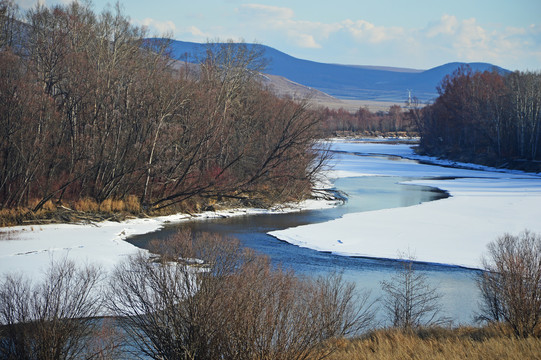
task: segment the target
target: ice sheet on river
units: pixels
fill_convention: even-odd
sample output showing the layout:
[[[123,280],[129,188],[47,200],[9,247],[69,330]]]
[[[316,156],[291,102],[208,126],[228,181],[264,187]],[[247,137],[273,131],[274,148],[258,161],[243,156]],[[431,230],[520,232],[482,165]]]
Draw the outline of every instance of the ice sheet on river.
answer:
[[[388,258],[396,258],[399,253],[411,253],[420,261],[451,264],[469,267],[479,267],[488,243],[505,233],[517,234],[525,229],[541,233],[541,176],[515,172],[507,172],[475,166],[483,171],[401,162],[393,162],[383,159],[354,156],[342,153],[337,155],[336,166],[332,173],[336,177],[380,175],[415,177],[422,178],[407,183],[436,187],[449,192],[450,198],[421,204],[409,207],[348,214],[341,218],[322,223],[301,226],[269,233],[279,239],[298,245],[322,251],[330,251],[338,254]],[[335,143],[335,149],[350,153],[395,155],[412,158],[419,158],[408,145],[345,143]],[[457,179],[431,180],[430,177],[466,177]]]

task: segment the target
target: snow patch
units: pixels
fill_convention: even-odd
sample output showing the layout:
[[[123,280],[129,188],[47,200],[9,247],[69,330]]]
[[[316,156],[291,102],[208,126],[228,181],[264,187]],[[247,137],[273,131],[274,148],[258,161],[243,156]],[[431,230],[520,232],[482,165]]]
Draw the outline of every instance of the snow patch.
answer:
[[[51,260],[68,258],[79,264],[92,264],[100,267],[107,272],[111,271],[114,267],[128,256],[143,250],[125,241],[128,237],[157,231],[167,223],[181,222],[190,219],[206,219],[269,213],[280,213],[305,210],[326,208],[336,206],[336,202],[325,200],[306,200],[299,203],[286,204],[272,209],[237,209],[206,212],[192,216],[184,214],[178,214],[153,218],[127,220],[122,222],[107,222],[88,224],[61,224],[18,226],[0,229],[0,275],[8,273],[22,273],[34,279],[39,279],[50,265]]]
[[[541,177],[537,174],[529,174],[518,171],[506,171],[469,164],[460,164],[461,168],[453,168],[422,164],[394,162],[388,160],[354,155],[359,154],[385,154],[449,165],[444,161],[416,155],[410,145],[398,145],[335,141],[333,145],[334,150],[342,152],[337,154],[335,168],[330,175],[336,178],[358,176],[400,176],[416,178],[406,184],[430,186],[449,192],[450,198],[408,207],[347,214],[341,218],[322,223],[306,225],[268,233],[273,236],[296,245],[343,255],[362,256],[384,258],[397,258],[400,252],[412,251],[419,261],[442,263],[475,268],[481,267],[481,257],[486,251],[487,244],[505,233],[517,234],[525,229],[541,233]]]

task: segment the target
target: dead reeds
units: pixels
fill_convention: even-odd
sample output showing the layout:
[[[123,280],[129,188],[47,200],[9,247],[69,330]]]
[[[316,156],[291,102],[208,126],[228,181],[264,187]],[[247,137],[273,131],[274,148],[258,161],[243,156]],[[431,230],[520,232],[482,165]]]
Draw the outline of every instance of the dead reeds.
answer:
[[[31,224],[64,223],[77,222],[94,222],[106,220],[117,220],[132,216],[141,215],[142,209],[138,196],[130,195],[123,199],[106,199],[100,203],[93,199],[88,197],[81,198],[73,202],[48,201],[37,211],[32,210],[39,200],[30,201],[29,206],[25,207],[8,208],[0,210],[0,227],[4,227]]]
[[[328,358],[332,360],[365,359],[375,360],[416,359],[420,360],[427,359],[433,360],[492,359],[541,359],[541,339],[536,337],[524,338],[517,338],[503,328],[491,327],[480,328],[464,327],[455,329],[437,328],[427,328],[414,331],[406,332],[395,329],[386,329],[374,331],[360,338],[350,340],[342,339],[336,351]]]

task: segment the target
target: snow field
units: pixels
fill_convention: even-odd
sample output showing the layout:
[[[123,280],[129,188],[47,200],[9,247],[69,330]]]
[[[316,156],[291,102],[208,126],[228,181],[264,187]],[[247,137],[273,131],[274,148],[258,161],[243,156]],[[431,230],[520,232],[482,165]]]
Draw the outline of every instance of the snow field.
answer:
[[[416,178],[406,184],[431,186],[450,192],[450,198],[408,207],[348,214],[340,218],[323,223],[306,225],[269,233],[273,236],[296,245],[338,254],[384,258],[398,258],[400,253],[410,253],[420,261],[449,264],[475,268],[481,267],[481,259],[488,243],[505,233],[517,234],[526,229],[541,233],[541,179],[540,175],[494,169],[466,164],[454,164],[471,169],[445,167],[405,162],[395,162],[380,158],[372,158],[350,155],[354,153],[395,155],[412,159],[419,158],[433,162],[440,162],[433,158],[421,157],[415,154],[409,145],[393,145],[368,143],[334,142],[333,149],[350,154],[340,153],[334,170],[329,171],[333,177],[369,176],[373,175],[388,176],[403,176]],[[447,161],[441,161],[446,167],[451,164]],[[433,177],[451,178],[445,180]]]

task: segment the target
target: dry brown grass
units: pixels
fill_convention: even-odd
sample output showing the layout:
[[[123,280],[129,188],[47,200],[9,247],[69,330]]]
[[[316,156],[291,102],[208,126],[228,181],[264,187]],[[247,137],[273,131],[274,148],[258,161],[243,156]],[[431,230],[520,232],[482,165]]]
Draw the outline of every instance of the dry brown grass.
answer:
[[[99,204],[93,198],[82,198],[72,202],[65,202],[57,204],[50,200],[45,203],[39,211],[35,212],[32,209],[38,204],[39,200],[30,200],[27,207],[20,207],[0,210],[0,227],[4,227],[28,224],[59,223],[85,221],[101,221],[113,217],[117,219],[123,218],[129,215],[141,215],[141,206],[138,197],[131,195],[124,200],[116,199],[107,199]]]
[[[4,227],[11,226],[20,225],[26,222],[29,222],[37,218],[49,218],[51,214],[56,211],[56,207],[53,202],[49,200],[44,204],[40,210],[35,213],[31,210],[36,206],[39,201],[35,200],[29,202],[29,207],[20,207],[5,209],[0,209],[0,227]]]
[[[98,211],[100,206],[98,204],[94,199],[88,198],[84,198],[77,201],[76,201],[74,205],[74,209],[77,211],[88,212],[96,212]]]
[[[426,359],[436,360],[489,359],[541,359],[541,339],[534,337],[519,339],[511,335],[507,332],[492,328],[461,328],[453,330],[443,329],[428,329],[414,333],[406,333],[396,330],[377,330],[359,339],[347,340],[339,340],[339,350],[332,354],[328,359],[335,360],[364,359],[377,360],[414,359],[421,360]]]
[[[99,210],[100,212],[111,213],[113,209],[113,200],[111,199],[105,199],[99,206]]]
[[[138,197],[134,195],[129,195],[126,200],[125,203],[125,210],[130,213],[135,214],[139,214],[141,211],[141,205]]]
[[[9,226],[13,226],[19,224],[23,221],[22,220],[27,210],[26,210],[22,208],[13,208],[9,209],[4,209],[0,210],[0,226],[4,227]]]
[[[55,200],[46,202],[38,212],[31,211],[38,204],[40,200],[32,200],[27,207],[22,207],[0,210],[0,227],[14,226],[28,224],[63,223],[86,221],[100,221],[112,218],[119,220],[131,215],[140,216],[160,216],[178,213],[194,214],[206,211],[244,207],[258,207],[267,208],[274,204],[302,200],[302,196],[308,197],[308,186],[301,189],[292,189],[287,193],[283,191],[271,191],[271,186],[263,184],[253,190],[254,197],[247,197],[243,192],[234,192],[228,195],[220,196],[194,196],[167,207],[143,209],[138,196],[130,195],[123,199],[107,199],[100,203],[93,199],[86,197],[71,202],[65,199],[61,201]]]
[[[118,199],[107,199],[102,202],[99,206],[99,211],[103,213],[118,213],[127,212],[133,214],[140,214],[141,207],[138,198],[135,196],[129,196],[126,200]]]
[[[119,199],[107,199],[99,204],[93,199],[87,198],[80,199],[74,203],[73,208],[74,210],[82,212],[89,212],[94,213],[99,212],[108,214],[113,213],[118,213],[127,212],[133,214],[139,214],[141,211],[141,206],[138,198],[133,195],[129,195],[125,200]]]

